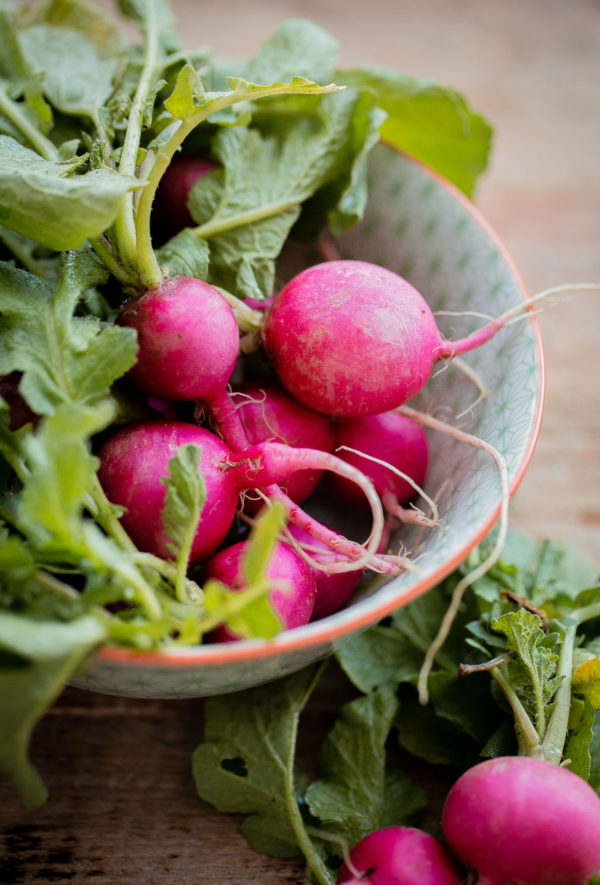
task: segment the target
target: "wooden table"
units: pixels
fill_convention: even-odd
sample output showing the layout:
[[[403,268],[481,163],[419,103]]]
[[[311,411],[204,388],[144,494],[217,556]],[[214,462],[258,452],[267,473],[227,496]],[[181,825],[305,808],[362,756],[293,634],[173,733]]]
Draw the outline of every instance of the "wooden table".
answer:
[[[477,201],[513,255],[531,292],[562,282],[600,280],[600,106],[600,7],[595,0],[503,0],[423,0],[418,4],[381,0],[367,4],[358,0],[257,0],[252,4],[237,0],[215,5],[175,0],[175,8],[186,45],[210,44],[221,57],[251,54],[284,16],[305,16],[320,22],[339,38],[343,64],[381,63],[458,88],[495,124],[497,133],[492,167],[480,188]],[[68,689],[37,728],[31,750],[51,793],[47,806],[37,812],[21,810],[8,786],[0,784],[0,816],[4,828],[0,852],[0,881],[8,883],[82,883],[144,885],[280,885],[304,882],[302,862],[273,860],[253,853],[239,834],[237,819],[219,815],[196,798],[190,774],[190,754],[201,737],[202,701],[142,701],[106,697]],[[560,538],[585,550],[600,563],[600,293],[575,294],[571,302],[543,313],[541,319],[547,362],[547,402],[541,437],[529,471],[513,503],[512,524],[532,533]],[[328,712],[326,693],[313,723]]]

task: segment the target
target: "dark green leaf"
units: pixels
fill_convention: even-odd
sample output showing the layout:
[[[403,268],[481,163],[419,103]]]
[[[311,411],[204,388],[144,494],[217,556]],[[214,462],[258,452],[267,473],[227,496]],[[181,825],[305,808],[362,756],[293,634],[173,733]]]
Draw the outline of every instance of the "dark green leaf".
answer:
[[[366,835],[379,827],[383,812],[385,777],[385,746],[397,707],[396,699],[391,689],[382,689],[350,702],[342,708],[335,724],[325,741],[320,756],[322,778],[309,786],[305,798],[312,815],[321,821],[325,830],[341,837],[352,846]]]
[[[128,329],[102,325],[97,319],[73,317],[73,312],[84,291],[105,278],[106,272],[90,252],[68,253],[63,257],[62,270],[54,293],[49,285],[38,277],[7,265],[0,266],[0,373],[5,374],[16,370],[23,373],[20,390],[33,410],[39,414],[49,414],[61,404],[92,404],[107,396],[111,384],[133,365],[137,349],[135,333]]]
[[[209,698],[205,705],[206,722],[205,739],[193,753],[193,774],[199,796],[214,805],[218,810],[248,815],[243,825],[243,831],[255,850],[281,857],[291,857],[300,853],[299,836],[303,828],[297,804],[293,768],[299,717],[313,689],[322,668],[311,667],[268,686],[236,694],[234,703],[230,697]]]

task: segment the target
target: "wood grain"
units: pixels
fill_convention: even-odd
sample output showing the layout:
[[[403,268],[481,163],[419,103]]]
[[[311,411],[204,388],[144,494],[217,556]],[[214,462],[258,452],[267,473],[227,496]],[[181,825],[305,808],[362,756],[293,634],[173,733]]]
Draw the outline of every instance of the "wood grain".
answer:
[[[600,139],[600,6],[596,0],[504,0],[422,0],[418,5],[387,0],[367,4],[353,0],[261,0],[200,5],[192,0],[174,0],[176,13],[186,45],[211,44],[221,57],[253,54],[263,37],[286,16],[305,16],[320,22],[339,38],[343,64],[381,63],[458,88],[494,123],[497,132],[492,166],[476,200],[512,254],[530,291],[569,281],[600,280],[600,178],[598,158]],[[39,812],[21,810],[7,785],[0,785],[0,881],[6,883],[128,883],[132,885],[280,885],[304,882],[302,862],[269,859],[251,851],[239,833],[237,818],[219,815],[196,798],[190,772],[190,754],[201,736],[202,701],[126,701],[69,689],[39,725],[33,744],[33,757],[50,789],[49,803]],[[600,293],[588,293],[543,313],[541,320],[547,363],[547,401],[541,436],[532,464],[512,506],[513,525],[535,534],[561,538],[585,550],[600,563]],[[327,697],[335,698],[335,686],[330,686],[310,724],[313,734],[322,735],[327,716]]]

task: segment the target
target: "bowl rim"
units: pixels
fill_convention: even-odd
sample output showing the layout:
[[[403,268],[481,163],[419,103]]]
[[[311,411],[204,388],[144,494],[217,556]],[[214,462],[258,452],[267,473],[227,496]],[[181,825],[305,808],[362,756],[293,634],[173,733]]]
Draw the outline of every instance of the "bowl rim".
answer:
[[[398,608],[397,600],[390,599],[365,612],[358,610],[340,623],[327,624],[335,614],[299,628],[284,631],[271,640],[243,640],[227,643],[155,650],[136,650],[107,645],[102,646],[95,652],[98,663],[112,665],[134,665],[175,668],[185,668],[191,666],[223,666],[266,658],[284,652],[299,652],[323,645],[331,645],[348,634],[363,630],[383,619]],[[524,301],[530,297],[529,292],[512,256],[490,223],[474,203],[456,186],[430,166],[382,140],[383,144],[405,157],[408,161],[421,168],[456,199],[485,232],[501,254],[515,280]],[[538,363],[535,419],[520,461],[510,484],[509,494],[512,499],[529,466],[539,437],[544,409],[546,388],[546,377],[543,346],[539,322],[535,311],[528,311]],[[455,556],[417,583],[402,596],[402,606],[407,604],[440,582],[457,567],[484,538],[499,518],[501,507],[499,503],[481,529],[462,546]],[[352,606],[344,611],[351,612]]]

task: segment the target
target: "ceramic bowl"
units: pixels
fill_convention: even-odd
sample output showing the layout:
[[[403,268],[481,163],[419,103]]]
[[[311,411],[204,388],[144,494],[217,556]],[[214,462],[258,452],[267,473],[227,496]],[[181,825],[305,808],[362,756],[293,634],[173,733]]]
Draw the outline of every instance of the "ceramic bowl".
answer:
[[[441,434],[430,432],[431,459],[426,491],[440,503],[441,528],[402,534],[405,545],[417,553],[417,570],[378,583],[356,596],[343,610],[317,622],[283,633],[272,641],[247,641],[158,652],[135,652],[112,647],[100,648],[85,674],[72,683],[99,692],[138,697],[181,698],[231,692],[267,682],[330,654],[350,637],[431,588],[457,566],[492,527],[499,517],[500,489],[498,474],[488,455]],[[342,256],[376,262],[410,279],[436,311],[453,311],[463,316],[439,315],[439,326],[448,338],[459,337],[482,325],[481,313],[494,317],[528,296],[510,256],[483,217],[454,187],[429,170],[382,144],[371,155],[369,208],[363,221],[341,240]],[[476,371],[490,392],[486,399],[458,422],[503,452],[514,493],[530,461],[540,426],[544,383],[543,355],[536,317],[530,317],[503,330],[484,346],[462,358],[465,364]],[[415,404],[451,423],[478,395],[466,373],[452,362],[436,373]]]

